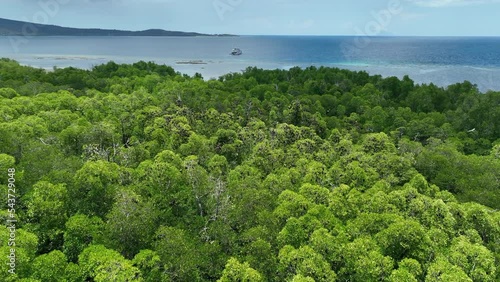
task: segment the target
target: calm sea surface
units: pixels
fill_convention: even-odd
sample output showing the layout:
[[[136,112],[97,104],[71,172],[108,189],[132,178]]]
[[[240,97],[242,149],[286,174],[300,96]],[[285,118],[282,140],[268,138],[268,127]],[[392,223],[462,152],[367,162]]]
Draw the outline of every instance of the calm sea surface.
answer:
[[[112,60],[119,63],[130,63],[143,60],[171,65],[178,71],[192,75],[198,71],[206,78],[217,77],[229,72],[238,72],[249,66],[256,66],[269,69],[282,68],[286,69],[295,66],[307,67],[311,65],[337,67],[355,70],[365,70],[372,74],[401,77],[407,74],[418,83],[432,83],[443,86],[468,80],[478,85],[481,90],[500,90],[500,37],[373,37],[369,38],[328,36],[243,36],[239,37],[35,37],[31,38],[15,37],[0,37],[0,56],[14,59],[23,64],[49,69],[55,66],[62,67],[70,66],[86,68]],[[235,46],[243,50],[243,56],[234,56],[228,55]],[[194,61],[202,64],[187,64]]]

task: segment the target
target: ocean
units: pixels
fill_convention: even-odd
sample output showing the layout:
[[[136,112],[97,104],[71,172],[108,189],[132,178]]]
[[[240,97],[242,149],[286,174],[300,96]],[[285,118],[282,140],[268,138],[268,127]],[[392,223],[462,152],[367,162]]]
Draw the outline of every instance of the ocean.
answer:
[[[0,56],[17,60],[22,64],[48,69],[70,66],[89,69],[96,65],[112,60],[118,63],[133,63],[141,60],[170,65],[177,71],[191,75],[201,73],[205,79],[215,78],[230,72],[240,72],[250,65],[268,69],[286,69],[296,66],[305,67],[313,65],[343,68],[353,70],[364,70],[371,74],[402,77],[408,74],[416,83],[433,83],[440,86],[445,86],[466,80],[478,85],[481,91],[495,90],[500,92],[500,37],[365,37],[343,36],[241,36],[239,37],[30,37],[0,37]],[[232,48],[240,48],[244,53],[239,56],[230,56]]]

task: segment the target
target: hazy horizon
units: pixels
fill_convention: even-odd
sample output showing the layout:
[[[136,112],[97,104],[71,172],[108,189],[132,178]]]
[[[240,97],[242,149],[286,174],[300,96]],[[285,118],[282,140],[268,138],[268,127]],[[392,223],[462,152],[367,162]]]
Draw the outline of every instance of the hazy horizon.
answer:
[[[88,29],[118,30],[125,31],[140,31],[149,30],[160,29],[168,31],[176,31],[190,33],[192,32],[197,33],[213,35],[220,34],[224,33],[203,33],[196,30],[169,30],[161,28],[156,27],[152,27],[141,29],[134,30],[122,28],[115,28],[91,27],[82,26],[80,27],[59,25],[50,23],[46,25],[65,27],[63,28]],[[288,37],[292,36],[299,37],[303,36],[304,37],[355,37],[361,35],[353,34],[237,34],[227,33],[225,34],[240,36],[279,36]],[[492,37],[500,37],[500,35],[414,35],[410,34],[406,35],[390,34],[383,34],[369,35],[363,34],[360,36],[373,37],[423,37],[421,38],[430,37]],[[0,18],[8,20],[19,21],[24,22],[16,19],[1,17]],[[29,23],[39,24],[35,22],[31,22]],[[149,37],[147,36],[141,36],[144,37]]]
[[[500,10],[500,0],[360,0],[355,2],[318,0],[273,0],[266,2],[262,0],[212,0],[208,1],[194,0],[86,0],[82,1],[70,0],[0,0],[3,7],[0,18],[77,28],[92,28],[130,30],[158,29],[213,34],[259,35],[374,36],[500,36],[500,31],[488,27],[500,25],[500,20],[496,16],[496,11]]]

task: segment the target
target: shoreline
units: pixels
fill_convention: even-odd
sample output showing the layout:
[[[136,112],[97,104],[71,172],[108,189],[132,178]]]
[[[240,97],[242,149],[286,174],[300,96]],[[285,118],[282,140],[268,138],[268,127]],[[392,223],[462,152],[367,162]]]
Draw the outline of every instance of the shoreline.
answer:
[[[476,66],[457,66],[423,65],[414,64],[410,65],[377,65],[359,62],[353,63],[309,64],[302,63],[294,64],[290,62],[284,63],[255,61],[199,59],[172,58],[168,59],[148,58],[142,58],[143,61],[152,61],[158,64],[164,64],[172,67],[177,72],[193,76],[197,73],[201,74],[205,80],[216,79],[226,74],[233,73],[240,73],[248,67],[256,67],[268,70],[280,69],[287,70],[296,66],[303,68],[310,66],[339,68],[354,71],[365,71],[371,75],[380,75],[384,77],[396,76],[401,80],[406,74],[417,84],[428,84],[432,83],[443,88],[456,83],[461,83],[466,80],[478,85],[478,89],[484,93],[488,91],[500,91],[500,81],[493,78],[500,76],[500,68],[496,68]],[[46,55],[34,54],[30,56],[16,57],[9,57],[23,65],[35,67],[50,71],[55,67],[59,68],[72,67],[83,69],[90,69],[94,66],[113,61],[119,64],[123,63],[129,64],[141,61],[141,58],[132,58],[101,56],[71,55]],[[462,73],[474,72],[479,79],[467,79]]]

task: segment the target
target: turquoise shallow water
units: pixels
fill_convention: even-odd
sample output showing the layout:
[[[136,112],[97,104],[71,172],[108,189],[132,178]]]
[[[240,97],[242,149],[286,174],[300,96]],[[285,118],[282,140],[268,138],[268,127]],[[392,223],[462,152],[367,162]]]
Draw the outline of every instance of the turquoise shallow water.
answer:
[[[368,38],[335,36],[243,36],[239,37],[37,37],[30,38],[14,37],[0,37],[0,57],[9,57],[19,61],[23,64],[50,69],[55,66],[62,67],[70,66],[86,68],[112,60],[121,63],[130,63],[143,60],[171,65],[177,70],[191,75],[199,71],[205,78],[216,77],[229,72],[238,72],[249,66],[256,66],[264,68],[289,68],[295,66],[305,67],[310,65],[338,67],[356,70],[365,70],[372,74],[401,77],[406,74],[419,83],[433,83],[443,86],[468,80],[478,85],[481,90],[500,90],[500,38],[496,37],[485,38],[481,37],[372,37]],[[243,49],[243,56],[234,56],[228,55],[233,47]],[[201,60],[203,64],[185,64],[181,62]]]

